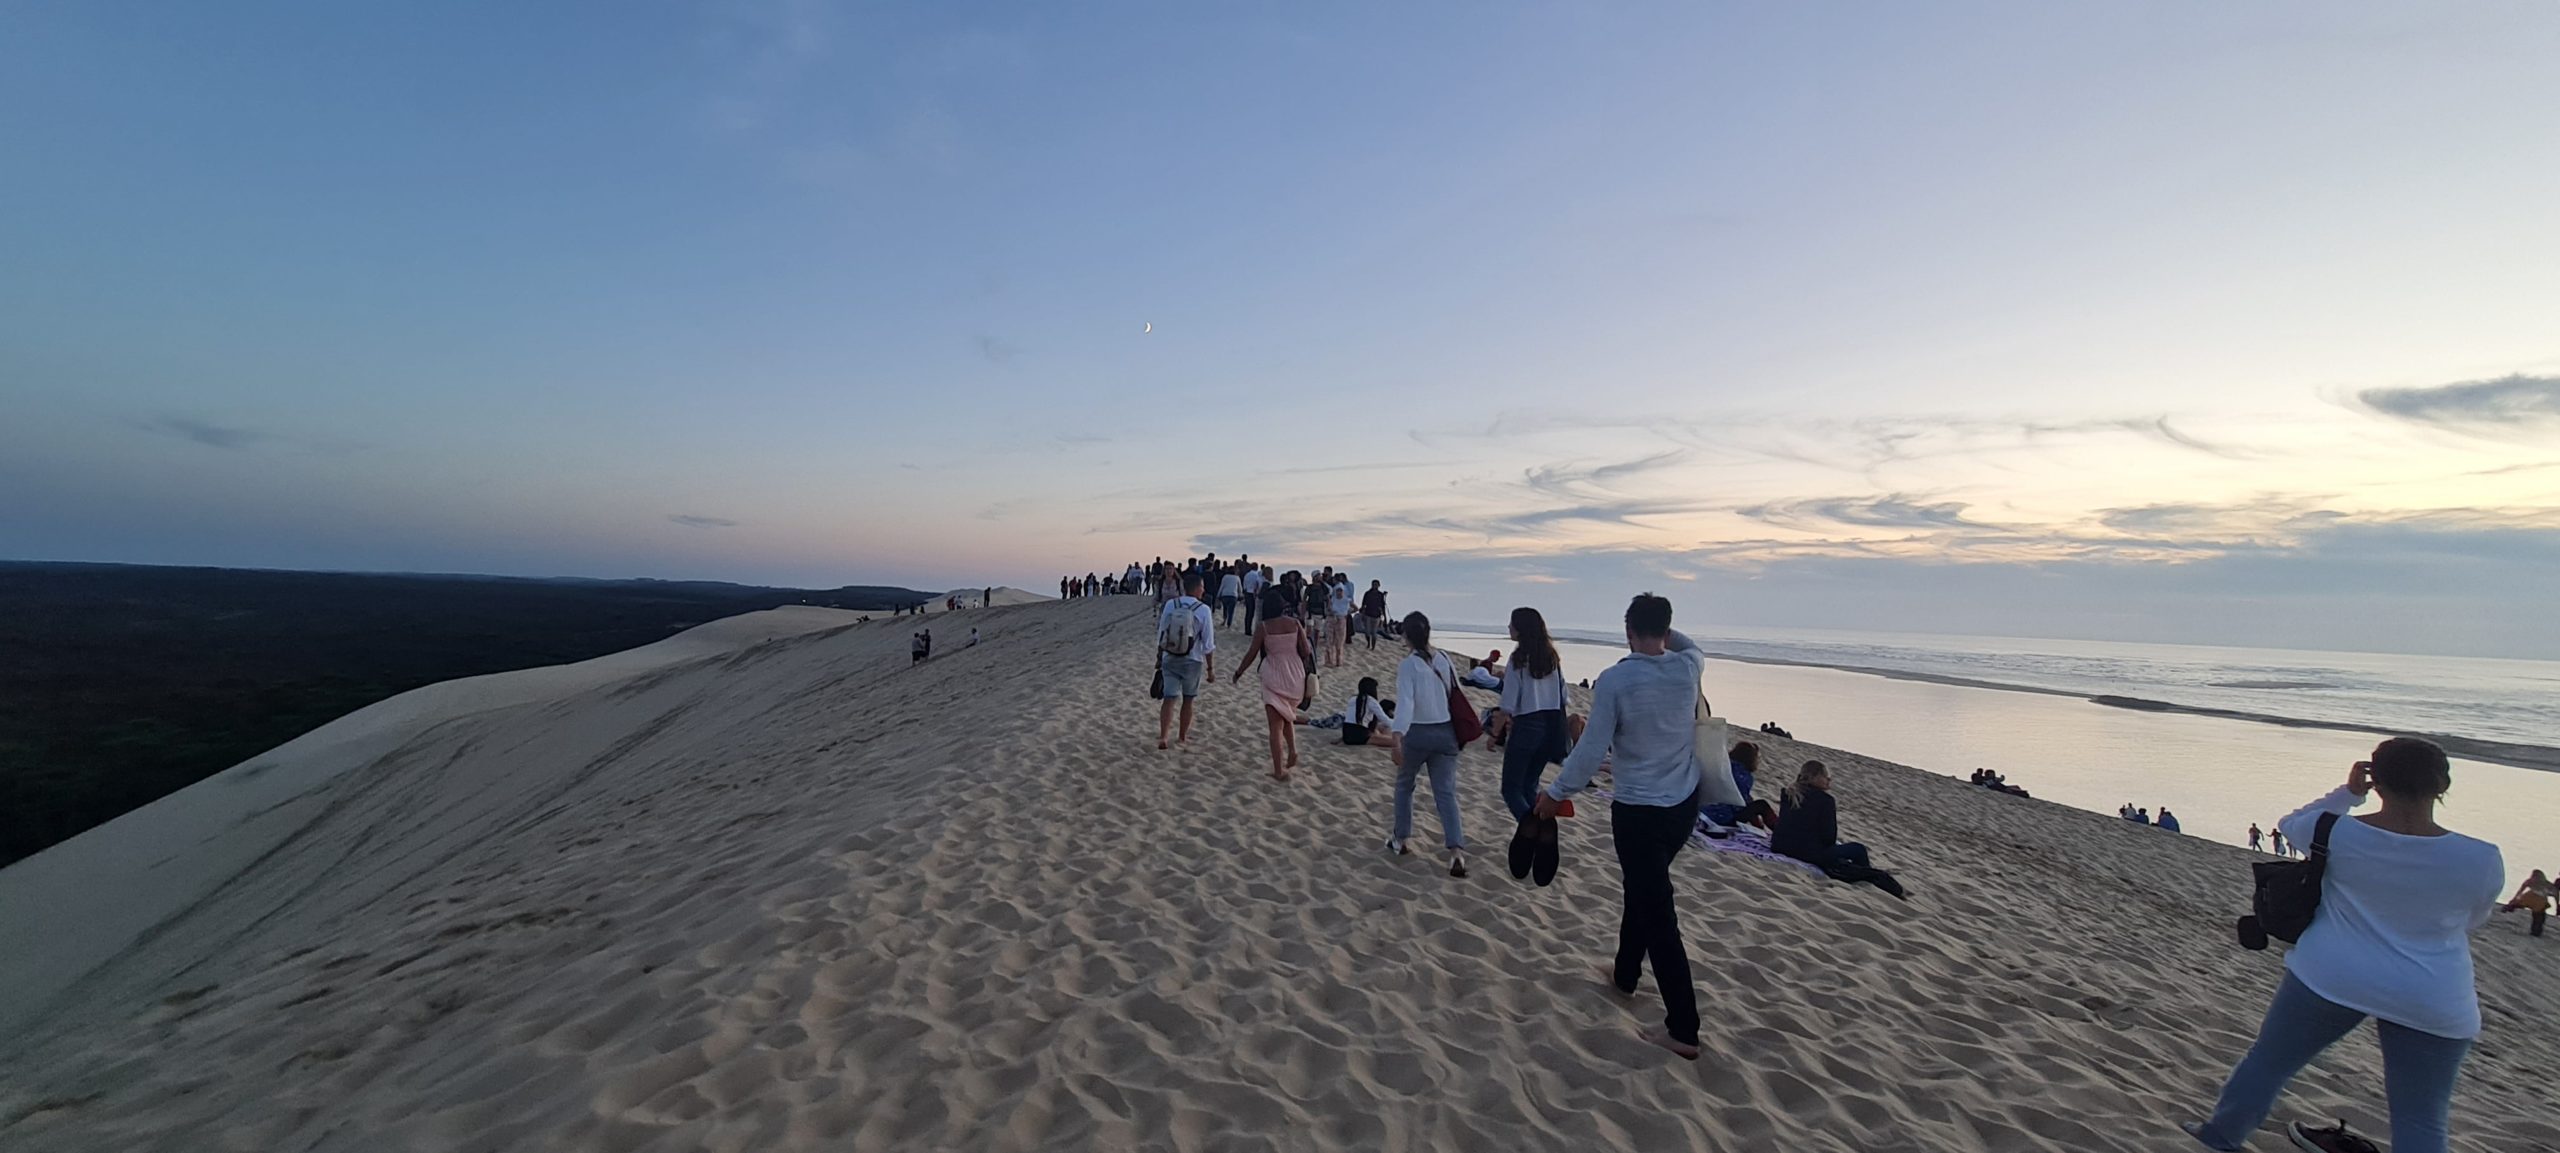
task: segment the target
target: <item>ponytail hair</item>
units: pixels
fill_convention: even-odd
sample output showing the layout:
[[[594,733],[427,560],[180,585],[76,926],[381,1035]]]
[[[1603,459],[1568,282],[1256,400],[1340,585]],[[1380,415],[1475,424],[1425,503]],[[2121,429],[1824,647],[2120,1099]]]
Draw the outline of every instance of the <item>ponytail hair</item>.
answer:
[[[1431,626],[1429,618],[1419,610],[1410,613],[1403,619],[1404,639],[1414,653],[1427,656],[1432,650],[1430,642]]]

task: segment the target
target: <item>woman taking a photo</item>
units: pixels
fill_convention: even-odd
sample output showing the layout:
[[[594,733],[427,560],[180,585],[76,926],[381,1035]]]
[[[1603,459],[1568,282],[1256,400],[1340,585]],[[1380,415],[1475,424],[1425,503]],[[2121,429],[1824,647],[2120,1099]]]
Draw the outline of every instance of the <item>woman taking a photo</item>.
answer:
[[[1398,767],[1394,790],[1394,825],[1386,847],[1393,854],[1406,856],[1414,822],[1413,803],[1417,775],[1427,771],[1445,846],[1450,854],[1450,876],[1467,877],[1455,777],[1459,751],[1448,700],[1458,677],[1449,658],[1430,646],[1431,624],[1425,615],[1416,611],[1403,619],[1404,638],[1410,650],[1399,665],[1397,675],[1397,708],[1389,725],[1397,737],[1394,752]]]
[[[1258,659],[1262,660],[1261,685],[1274,779],[1286,782],[1297,761],[1294,744],[1294,726],[1308,666],[1314,656],[1308,638],[1298,620],[1278,610],[1286,605],[1275,589],[1266,604],[1264,615],[1232,679],[1237,682]]]
[[[1502,798],[1516,819],[1528,819],[1546,766],[1561,763],[1570,748],[1565,719],[1566,695],[1560,659],[1542,616],[1535,608],[1519,607],[1511,612],[1508,630],[1514,646],[1511,663],[1501,682],[1501,694],[1491,731],[1503,733]]]
[[[2183,1127],[2208,1148],[2236,1152],[2269,1115],[2279,1092],[2304,1065],[2371,1016],[2377,1019],[2394,1153],[2445,1153],[2455,1077],[2481,1027],[2468,936],[2485,922],[2503,887],[2504,865],[2497,846],[2447,830],[2435,822],[2435,805],[2451,785],[2448,760],[2440,747],[2419,738],[2396,737],[2377,745],[2370,761],[2353,765],[2343,786],[2279,821],[2278,828],[2290,842],[2309,851],[2323,814],[2339,814],[2327,837],[2327,859],[2315,917],[2285,958],[2286,975],[2275,994],[2255,1042],[2226,1081],[2211,1119]],[[2343,1128],[2309,1128],[2295,1121],[2287,1134],[2299,1149],[2335,1153],[2371,1146]],[[2348,817],[2369,794],[2381,798],[2378,812]]]

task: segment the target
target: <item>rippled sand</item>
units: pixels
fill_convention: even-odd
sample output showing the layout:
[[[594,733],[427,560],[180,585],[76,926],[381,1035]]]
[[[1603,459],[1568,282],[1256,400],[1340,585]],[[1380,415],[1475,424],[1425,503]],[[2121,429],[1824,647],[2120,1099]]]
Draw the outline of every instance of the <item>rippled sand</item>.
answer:
[[[2171,1122],[2199,1114],[2256,1023],[2279,963],[2229,944],[2247,854],[1830,750],[1769,741],[1773,767],[1818,754],[1836,765],[1844,828],[1913,887],[1910,904],[1775,866],[1690,852],[1678,864],[1683,916],[1708,1024],[1704,1060],[1682,1064],[1636,1038],[1660,1013],[1650,982],[1630,1007],[1595,977],[1613,941],[1619,892],[1598,805],[1567,825],[1563,876],[1546,890],[1507,877],[1495,754],[1471,751],[1462,769],[1475,876],[1453,881],[1433,858],[1382,855],[1390,770],[1383,755],[1304,729],[1295,781],[1270,782],[1252,687],[1213,688],[1192,750],[1158,754],[1145,686],[1152,612],[1133,598],[966,611],[939,624],[940,656],[910,671],[907,621],[795,613],[638,672],[550,681],[524,699],[391,714],[378,741],[328,744],[356,762],[277,769],[293,790],[126,852],[151,854],[99,908],[158,882],[167,908],[135,933],[77,925],[76,877],[0,871],[0,908],[45,910],[46,923],[7,925],[12,951],[85,941],[106,962],[67,988],[25,981],[0,1008],[50,1007],[0,1040],[0,1145],[12,1150],[403,1149],[2185,1150]],[[2458,1148],[2560,1150],[2548,1079],[2560,1066],[2560,938],[2532,942],[2502,917],[2478,941],[2489,1027],[2457,1098]],[[2282,1116],[2344,1116],[2379,1132],[2379,1059],[2368,1032],[2307,1073]],[[1358,650],[1325,696],[1389,665]]]

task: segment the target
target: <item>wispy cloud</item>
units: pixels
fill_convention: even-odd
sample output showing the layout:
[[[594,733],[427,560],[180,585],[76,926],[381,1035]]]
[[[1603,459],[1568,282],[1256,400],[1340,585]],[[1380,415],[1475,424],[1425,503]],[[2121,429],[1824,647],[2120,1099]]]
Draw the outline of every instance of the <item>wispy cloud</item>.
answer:
[[[1564,499],[1585,499],[1595,492],[1612,491],[1618,483],[1681,465],[1691,457],[1687,451],[1674,449],[1632,459],[1594,466],[1559,463],[1529,468],[1525,474],[1525,482],[1532,491],[1550,497]]]
[[[1107,434],[1087,432],[1062,432],[1055,435],[1055,439],[1062,444],[1075,446],[1111,443],[1114,438]]]
[[[2406,421],[2473,432],[2512,431],[2560,426],[2560,377],[2514,374],[2505,377],[2427,387],[2368,388],[2357,395],[2358,402],[2373,412]]]
[[[1774,524],[1799,525],[1816,521],[1861,527],[1922,528],[1984,527],[1966,517],[1967,504],[1953,501],[1929,501],[1898,493],[1869,497],[1836,497],[1753,504],[1735,509],[1737,515]]]
[[[223,449],[240,449],[280,439],[273,434],[259,430],[220,424],[196,418],[178,415],[161,415],[132,421],[134,427],[149,432],[181,439],[208,447]]]
[[[989,362],[998,365],[1009,365],[1021,355],[1022,349],[998,336],[983,334],[975,338],[975,345],[981,356]]]
[[[692,528],[726,528],[739,526],[741,522],[728,518],[691,514],[669,514],[667,518],[670,522]]]

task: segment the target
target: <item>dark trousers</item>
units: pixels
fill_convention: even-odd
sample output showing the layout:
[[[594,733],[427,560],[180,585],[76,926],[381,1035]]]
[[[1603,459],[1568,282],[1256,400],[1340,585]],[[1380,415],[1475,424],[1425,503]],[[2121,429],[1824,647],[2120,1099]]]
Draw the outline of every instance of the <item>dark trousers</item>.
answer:
[[[1564,713],[1560,710],[1546,710],[1515,716],[1503,747],[1501,796],[1516,820],[1526,819],[1533,809],[1543,773],[1548,764],[1560,762],[1569,750]]]
[[[1230,628],[1234,626],[1238,598],[1231,596],[1221,596],[1219,599],[1222,607],[1223,621],[1224,626]]]
[[[1242,598],[1243,608],[1243,631],[1250,633],[1256,628],[1261,598],[1258,594],[1247,594]]]
[[[1670,806],[1647,806],[1612,802],[1612,838],[1622,871],[1625,902],[1613,977],[1620,991],[1633,993],[1648,958],[1666,1008],[1666,1030],[1676,1042],[1697,1044],[1699,1019],[1689,963],[1680,937],[1669,868],[1694,829],[1701,800],[1695,791],[1682,803]]]
[[[1835,845],[1821,854],[1812,863],[1827,869],[1836,864],[1844,864],[1864,868],[1870,866],[1869,850],[1861,843],[1850,842]]]

